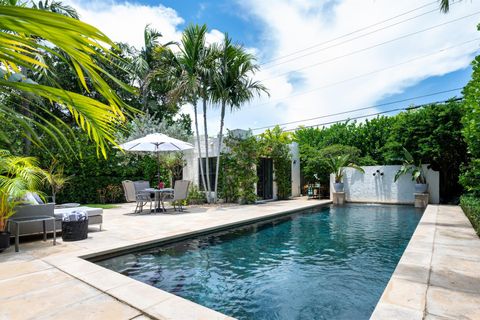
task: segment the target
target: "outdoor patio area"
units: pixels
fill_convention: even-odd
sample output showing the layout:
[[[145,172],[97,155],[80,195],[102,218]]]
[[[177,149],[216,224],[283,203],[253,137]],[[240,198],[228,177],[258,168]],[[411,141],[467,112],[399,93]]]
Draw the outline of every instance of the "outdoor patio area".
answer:
[[[80,256],[88,256],[146,243],[235,224],[285,212],[329,203],[329,200],[307,200],[303,198],[294,200],[273,202],[256,205],[198,206],[189,208],[185,213],[131,215],[135,204],[124,204],[118,208],[105,210],[103,231],[99,231],[92,226],[87,240],[64,244],[59,237],[55,247],[50,238],[46,243],[39,240],[21,244],[19,254],[11,248],[0,256],[0,289],[2,300],[2,314],[5,319],[56,319],[67,316],[72,319],[83,319],[88,314],[88,319],[225,319],[229,317],[78,258]],[[468,319],[478,319],[480,315],[477,307],[480,302],[480,241],[459,207],[429,205],[374,315],[374,318],[421,319],[427,314],[429,319],[458,319],[461,315]]]
[[[86,261],[78,257],[156,241],[167,238],[216,228],[280,213],[329,203],[329,200],[319,201],[309,201],[302,199],[244,206],[227,204],[223,206],[194,206],[181,213],[174,213],[172,208],[166,213],[133,215],[135,204],[124,204],[117,208],[104,210],[104,223],[101,232],[95,226],[90,228],[88,240],[74,242],[62,242],[61,237],[57,238],[57,245],[53,246],[50,237],[46,243],[41,240],[20,244],[20,252],[15,254],[13,246],[0,256],[0,290],[3,299],[2,314],[6,319],[57,319],[66,314],[73,319],[83,319],[87,313],[89,319],[141,319],[147,315],[153,318],[164,319],[227,319],[227,317],[195,304]]]

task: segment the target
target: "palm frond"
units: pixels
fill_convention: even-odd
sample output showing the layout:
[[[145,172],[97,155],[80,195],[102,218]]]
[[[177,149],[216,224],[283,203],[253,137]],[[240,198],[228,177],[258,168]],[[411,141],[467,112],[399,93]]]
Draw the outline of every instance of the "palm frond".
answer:
[[[71,64],[82,86],[89,92],[93,90],[103,98],[105,103],[94,100],[59,88],[15,81],[10,81],[5,75],[0,81],[0,89],[8,88],[38,95],[66,106],[81,127],[97,145],[102,154],[106,156],[105,149],[109,143],[114,143],[113,131],[116,125],[126,119],[125,112],[132,109],[122,101],[103,77],[108,78],[122,89],[134,92],[133,88],[121,82],[99,66],[98,61],[108,63],[109,57],[114,55],[109,48],[116,46],[107,36],[94,27],[72,18],[51,12],[27,8],[3,6],[0,12],[0,65],[7,70],[7,75],[13,72],[19,72],[20,68],[33,69],[37,67],[48,68],[42,60],[33,58],[37,54],[52,54],[64,59]],[[92,84],[91,89],[86,83],[87,76]],[[51,49],[57,47],[58,51]]]

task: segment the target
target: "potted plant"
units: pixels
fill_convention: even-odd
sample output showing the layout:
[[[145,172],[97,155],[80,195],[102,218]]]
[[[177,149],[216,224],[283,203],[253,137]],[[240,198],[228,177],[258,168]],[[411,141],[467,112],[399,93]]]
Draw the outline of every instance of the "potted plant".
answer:
[[[428,189],[428,186],[421,161],[416,162],[410,152],[404,148],[403,149],[404,157],[402,166],[397,172],[394,179],[395,182],[403,175],[410,173],[412,177],[412,181],[416,181],[415,188],[415,193],[426,193]]]
[[[15,207],[23,202],[21,200],[27,192],[37,192],[39,186],[44,176],[44,171],[37,166],[36,158],[12,156],[7,150],[0,150],[0,252],[9,247],[10,243],[10,234],[6,229],[7,221],[15,212]]]
[[[333,157],[330,157],[326,159],[325,163],[329,170],[329,172],[335,175],[335,179],[334,188],[335,192],[344,192],[343,176],[344,178],[344,167],[350,167],[355,169],[363,173],[364,173],[364,169],[353,163],[349,161],[351,156],[348,154],[344,154],[346,155],[341,155]]]

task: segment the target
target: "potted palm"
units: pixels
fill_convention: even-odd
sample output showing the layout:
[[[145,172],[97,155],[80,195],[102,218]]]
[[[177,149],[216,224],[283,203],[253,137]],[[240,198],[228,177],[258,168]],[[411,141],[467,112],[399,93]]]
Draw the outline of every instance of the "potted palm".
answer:
[[[349,153],[344,155],[341,155],[333,157],[330,157],[326,159],[325,163],[330,173],[334,174],[335,178],[334,187],[335,192],[344,192],[343,176],[344,178],[344,168],[349,167],[353,168],[363,173],[364,173],[364,169],[350,161],[350,157]]]
[[[412,181],[415,181],[415,193],[427,193],[428,186],[421,161],[416,162],[410,152],[404,148],[403,149],[404,157],[402,166],[397,172],[394,179],[395,182],[403,175],[410,173],[412,177]]]
[[[27,192],[37,192],[38,188],[44,176],[44,171],[37,166],[36,158],[12,156],[7,150],[0,150],[0,252],[9,247],[10,243],[10,233],[6,231],[7,221],[15,212],[15,207],[23,202],[21,200]]]

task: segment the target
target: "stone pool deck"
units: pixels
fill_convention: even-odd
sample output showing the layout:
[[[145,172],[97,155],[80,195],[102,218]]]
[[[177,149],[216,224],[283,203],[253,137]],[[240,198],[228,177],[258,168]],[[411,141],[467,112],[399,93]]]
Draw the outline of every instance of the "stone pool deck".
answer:
[[[424,319],[438,320],[457,319],[480,319],[480,239],[475,233],[469,221],[458,206],[441,206],[429,205],[392,276],[371,318],[375,320],[384,319],[403,319],[407,320]]]
[[[283,213],[330,203],[329,200],[317,200],[295,199],[297,200],[270,202],[258,205],[238,206],[203,206],[189,208],[185,213],[177,213],[132,215],[135,204],[125,204],[115,209],[104,210],[104,219],[103,230],[99,231],[93,226],[87,240],[72,242],[62,242],[61,238],[57,238],[57,246],[52,246],[51,238],[47,242],[37,241],[20,244],[20,253],[15,253],[13,247],[0,254],[0,319],[117,319],[176,319],[195,320],[232,319],[224,315],[179,297],[134,280],[87,261],[82,258],[148,243],[152,243],[182,235],[186,235],[278,215]]]
[[[147,243],[153,243],[180,235],[185,235],[277,215],[286,212],[329,203],[329,201],[297,199],[249,206],[194,207],[183,213],[132,215],[134,204],[125,204],[115,209],[104,210],[104,231],[99,231],[93,226],[87,240],[65,243],[58,238],[58,246],[52,246],[52,240],[21,243],[19,253],[15,253],[13,247],[0,254],[0,320],[7,319],[177,319],[232,319],[227,316],[98,266],[81,258]],[[373,314],[371,319],[480,319],[480,240],[475,234],[470,224],[459,207],[451,206],[428,206],[413,236]]]

